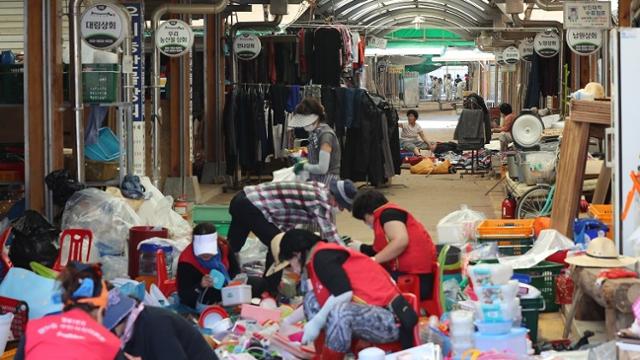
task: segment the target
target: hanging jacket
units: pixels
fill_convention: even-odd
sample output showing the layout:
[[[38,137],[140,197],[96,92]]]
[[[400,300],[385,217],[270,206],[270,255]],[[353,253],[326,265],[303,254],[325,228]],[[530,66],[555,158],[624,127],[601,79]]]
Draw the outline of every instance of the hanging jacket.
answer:
[[[335,250],[344,251],[349,253],[349,257],[342,266],[349,279],[350,284],[353,292],[353,301],[376,306],[385,307],[389,305],[394,298],[400,294],[400,291],[388,273],[383,267],[373,261],[367,256],[361,253],[341,246],[337,244],[320,242],[313,249],[310,256],[310,260],[307,265],[307,269],[310,281],[313,287],[314,293],[321,307],[325,303],[331,294],[323,285],[316,274],[314,267],[314,257],[319,251],[326,250]]]
[[[485,114],[483,110],[479,109],[464,109],[461,114],[458,123],[454,132],[454,140],[458,140],[458,144],[462,147],[467,147],[475,149],[482,148],[486,142],[487,138],[486,131],[487,125],[485,121]],[[488,130],[491,131],[489,124]],[[490,142],[490,135],[488,138]]]
[[[409,239],[409,244],[402,254],[395,259],[382,265],[391,272],[399,272],[409,274],[427,274],[432,272],[432,264],[435,259],[435,247],[429,234],[421,223],[413,217],[413,215],[395,204],[387,203],[374,211],[374,242],[373,247],[377,254],[384,249],[388,244],[388,240],[380,220],[381,215],[384,210],[393,209],[406,212],[407,216],[406,226]]]

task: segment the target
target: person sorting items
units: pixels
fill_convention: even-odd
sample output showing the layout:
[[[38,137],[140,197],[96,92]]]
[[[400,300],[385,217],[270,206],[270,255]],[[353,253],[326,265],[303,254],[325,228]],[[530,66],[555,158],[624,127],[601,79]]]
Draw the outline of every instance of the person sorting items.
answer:
[[[421,126],[417,122],[418,116],[418,112],[414,110],[408,110],[406,116],[407,114],[408,123],[398,123],[401,130],[400,139],[400,143],[402,150],[411,151],[417,156],[421,156],[420,150],[429,150],[433,151],[435,147],[430,144],[426,138],[424,131]]]
[[[436,249],[431,237],[421,222],[405,209],[389,202],[383,194],[375,190],[369,190],[359,194],[355,197],[352,213],[353,217],[362,221],[374,231],[374,241],[372,246],[363,244],[357,241],[350,242],[348,246],[369,256],[375,261],[383,265],[396,281],[400,276],[408,274],[418,275],[420,280],[420,300],[430,299],[432,296],[434,275],[432,266],[436,259]]]
[[[499,134],[498,138],[500,141],[501,147],[501,151],[506,151],[510,143],[513,142],[513,137],[511,133],[513,125],[515,121],[516,117],[514,113],[510,104],[506,103],[502,103],[499,107],[501,113],[504,117],[502,124],[502,126],[498,127],[492,129],[492,132]]]
[[[413,347],[413,330],[417,322],[417,315],[385,270],[368,256],[337,244],[322,241],[320,237],[308,231],[295,229],[279,235],[272,242],[271,249],[277,262],[269,269],[268,274],[278,272],[289,266],[293,272],[301,274],[303,279],[301,287],[304,294],[303,310],[308,321],[305,326],[302,342],[306,344],[316,340],[316,353],[323,359],[342,359],[351,347],[353,339],[362,339],[374,344],[384,344],[400,340],[404,349]]]
[[[320,102],[314,98],[308,97],[303,100],[296,108],[294,114],[289,122],[289,128],[302,128],[309,133],[309,143],[307,147],[308,155],[308,161],[300,161],[294,167],[294,171],[297,175],[303,170],[309,172],[310,180],[319,182],[329,186],[332,180],[339,180],[340,176],[341,152],[341,148],[337,136],[334,131],[326,122],[326,116],[324,108]]]
[[[124,355],[120,351],[120,340],[101,324],[103,320],[108,301],[108,292],[106,284],[102,279],[102,271],[99,264],[83,264],[71,262],[65,268],[58,277],[61,292],[59,300],[63,303],[63,312],[59,314],[46,316],[40,319],[30,320],[27,324],[26,331],[20,342],[15,359],[41,360],[50,359],[79,359],[102,360],[125,359]]]
[[[320,230],[321,236],[329,242],[342,243],[335,224],[335,214],[344,209],[350,210],[357,190],[353,182],[349,180],[333,180],[328,188],[319,182],[287,182],[265,183],[254,186],[247,186],[232,199],[229,210],[232,218],[228,235],[228,240],[234,253],[238,253],[243,247],[250,232],[256,235],[261,242],[269,247],[273,238],[280,232],[293,229],[301,225],[305,226],[317,226]],[[273,291],[278,285],[280,277],[276,276],[269,282],[269,288]],[[272,253],[268,252],[266,262],[266,270],[273,262]]]
[[[205,340],[196,327],[185,319],[171,311],[157,307],[147,306],[122,293],[117,289],[109,291],[107,310],[103,321],[104,326],[115,333],[120,338],[125,354],[143,359],[166,360],[186,360],[191,359],[214,360],[218,359],[212,348]]]

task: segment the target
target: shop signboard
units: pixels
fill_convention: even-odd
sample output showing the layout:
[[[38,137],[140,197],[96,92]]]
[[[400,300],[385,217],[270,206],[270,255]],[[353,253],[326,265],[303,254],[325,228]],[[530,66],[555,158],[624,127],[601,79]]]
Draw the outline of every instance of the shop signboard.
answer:
[[[532,38],[528,38],[521,41],[518,48],[520,55],[521,59],[526,61],[530,61],[533,59],[534,49],[534,42]]]
[[[495,53],[494,56],[495,54],[496,63],[499,65],[504,65],[506,64],[504,60],[503,50],[502,49],[498,49]]]
[[[243,33],[245,34],[238,35],[234,41],[233,46],[233,50],[238,60],[251,60],[256,58],[260,53],[262,48],[261,41],[259,37],[253,34]]]
[[[386,49],[387,45],[387,41],[386,39],[373,36],[369,36],[367,43],[367,47],[371,48]]]
[[[609,29],[611,26],[611,3],[608,1],[590,1],[586,2],[564,2],[564,20],[563,24],[565,29],[576,28],[586,28]]]
[[[517,47],[513,46],[508,46],[503,52],[503,60],[506,64],[510,64],[510,65],[518,63],[520,59],[520,53]]]
[[[81,16],[80,25],[80,32],[82,37],[88,45],[95,49],[104,50],[109,50],[115,48],[123,41],[127,31],[125,28],[126,18],[126,14],[119,5],[113,4],[95,4],[85,9]]]
[[[188,53],[191,49],[193,44],[194,38],[193,32],[190,26],[182,20],[172,19],[164,22],[158,26],[155,36],[155,43],[161,53],[171,57],[179,57]]]
[[[560,39],[557,33],[553,32],[546,32],[542,33],[538,33],[534,40],[534,49],[537,54],[542,57],[546,58],[550,58],[555,56],[559,53],[560,47]]]
[[[598,29],[568,29],[566,37],[568,45],[573,52],[579,55],[589,55],[598,51],[602,45],[602,31]]]
[[[146,143],[145,139],[146,127],[144,121],[144,60],[144,6],[142,1],[132,1],[124,3],[131,19],[132,57],[132,66],[133,74],[132,78],[133,96],[132,118],[133,124],[133,170],[135,175],[145,175],[146,167]]]

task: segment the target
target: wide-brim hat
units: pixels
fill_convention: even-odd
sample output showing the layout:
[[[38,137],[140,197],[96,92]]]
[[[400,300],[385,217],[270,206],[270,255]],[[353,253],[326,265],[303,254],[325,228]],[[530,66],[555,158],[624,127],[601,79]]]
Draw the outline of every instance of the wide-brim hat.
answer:
[[[272,265],[268,270],[265,276],[267,277],[272,275],[278,272],[283,270],[291,264],[288,260],[284,261],[280,261],[279,257],[280,253],[280,249],[283,237],[284,237],[285,233],[280,233],[274,237],[270,243],[271,253],[274,259],[274,263]]]
[[[351,211],[354,199],[357,194],[357,188],[354,183],[350,180],[333,180],[330,184],[329,188],[332,194],[340,206],[345,209]]]
[[[592,240],[589,244],[586,253],[582,255],[566,258],[565,262],[569,264],[585,267],[606,268],[610,268],[625,267],[634,264],[637,260],[634,258],[619,255],[614,243],[609,238],[599,237]]]
[[[301,128],[305,127],[314,123],[319,119],[319,115],[315,114],[299,114],[295,113],[291,118],[288,123],[288,128]]]

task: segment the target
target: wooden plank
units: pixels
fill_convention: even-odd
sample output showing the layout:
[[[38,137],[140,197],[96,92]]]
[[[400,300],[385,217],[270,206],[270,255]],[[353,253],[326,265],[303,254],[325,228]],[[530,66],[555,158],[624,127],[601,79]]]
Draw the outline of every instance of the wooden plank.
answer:
[[[564,132],[557,178],[556,183],[556,193],[554,199],[551,218],[551,227],[557,230],[566,236],[572,238],[572,232],[573,222],[576,216],[583,183],[589,136],[590,124],[578,122],[572,120],[567,122]]]
[[[594,113],[574,112],[572,114],[575,122],[598,125],[603,125],[608,127],[611,126],[611,116],[605,116]]]
[[[28,13],[24,16],[27,23],[26,30],[25,59],[27,66],[25,73],[26,90],[24,106],[25,112],[25,134],[27,134],[25,143],[27,171],[26,175],[28,183],[27,194],[27,208],[43,213],[45,189],[44,178],[45,161],[44,152],[44,98],[43,88],[44,84],[43,63],[43,18],[42,13],[44,1],[39,0],[27,0],[26,4]]]
[[[633,0],[619,0],[618,3],[618,14],[619,22],[618,22],[620,27],[630,27],[631,25],[631,18],[630,14],[631,8],[631,1]]]
[[[214,40],[218,36],[218,32],[215,26],[215,15],[207,15],[205,25],[205,40],[208,44],[205,46],[204,61],[205,76],[204,83],[206,96],[203,122],[205,132],[203,137],[204,141],[205,160],[208,162],[215,161],[215,156],[216,142],[215,138],[216,106],[215,90],[216,82],[216,72],[214,55],[216,56],[217,49],[214,49]]]
[[[610,188],[611,182],[611,177],[612,173],[610,168],[607,167],[605,163],[603,163],[602,168],[599,175],[598,180],[592,201],[593,204],[605,204],[607,194]]]

